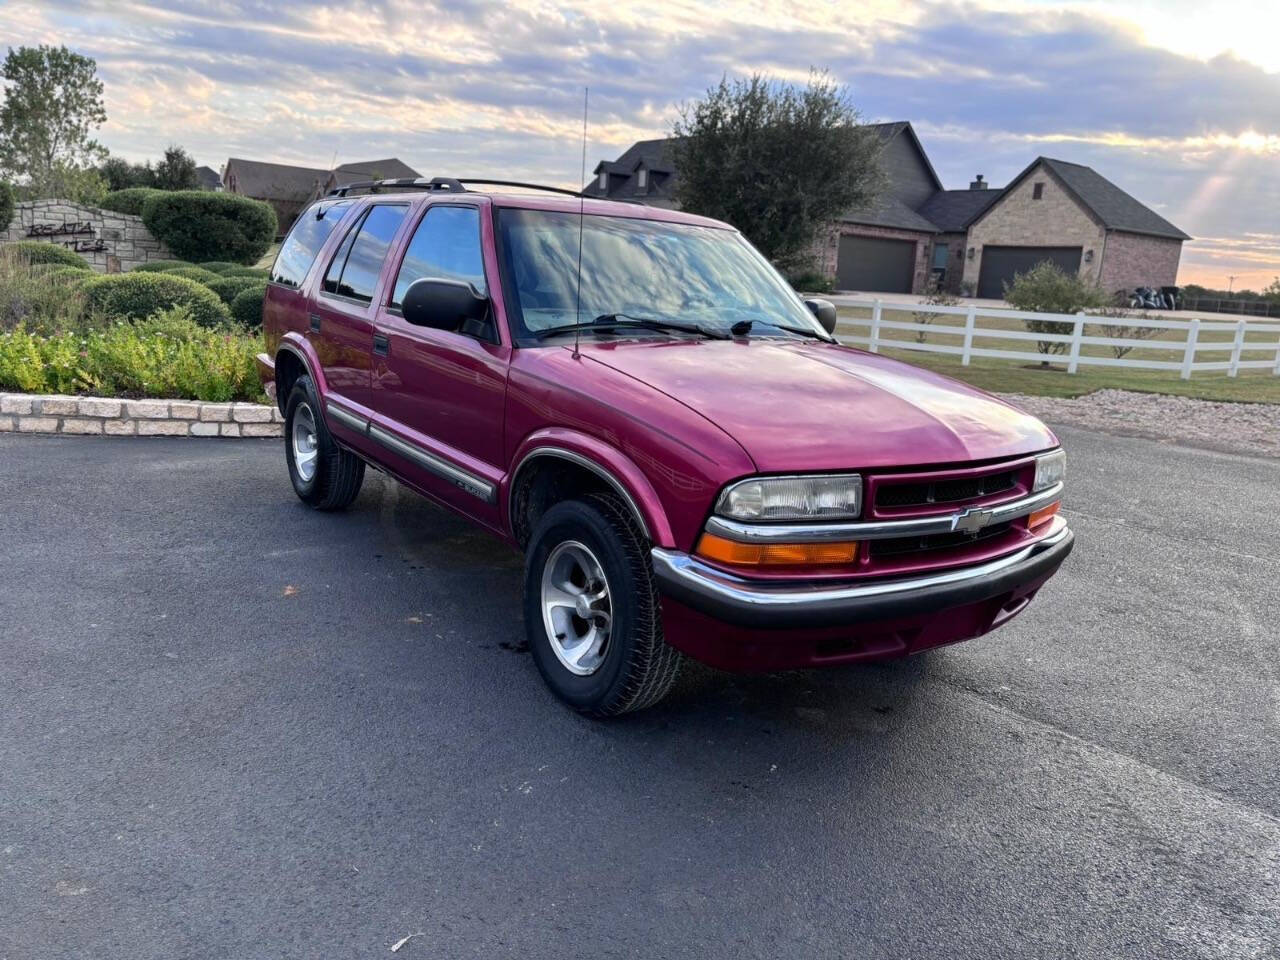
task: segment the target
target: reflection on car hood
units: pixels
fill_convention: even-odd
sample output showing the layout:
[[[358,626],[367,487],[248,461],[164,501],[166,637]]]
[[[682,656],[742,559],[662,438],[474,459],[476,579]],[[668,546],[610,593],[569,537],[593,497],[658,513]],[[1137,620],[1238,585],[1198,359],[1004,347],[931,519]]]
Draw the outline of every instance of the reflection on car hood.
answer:
[[[593,342],[581,344],[581,354],[669,395],[724,429],[741,444],[763,473],[960,463],[1026,454],[1055,446],[1056,438],[1039,420],[987,393],[920,368],[855,349],[811,341],[754,339],[727,341],[702,340]]]

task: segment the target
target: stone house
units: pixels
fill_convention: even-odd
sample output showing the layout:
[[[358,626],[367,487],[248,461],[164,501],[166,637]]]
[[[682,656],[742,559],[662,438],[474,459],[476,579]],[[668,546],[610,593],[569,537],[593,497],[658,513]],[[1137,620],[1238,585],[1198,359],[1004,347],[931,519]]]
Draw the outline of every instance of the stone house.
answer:
[[[945,190],[909,121],[872,125],[882,142],[881,160],[886,185],[875,201],[845,214],[815,247],[815,267],[842,291],[922,293],[933,287],[998,299],[1013,276],[1046,259],[1097,283],[1108,293],[1144,286],[1175,285],[1182,244],[1189,236],[1088,166],[1042,157],[1036,159],[1005,188],[992,188],[979,173],[966,190]],[[639,141],[615,161],[601,161],[584,194],[674,207],[670,188],[678,176],[671,159],[670,140]]]

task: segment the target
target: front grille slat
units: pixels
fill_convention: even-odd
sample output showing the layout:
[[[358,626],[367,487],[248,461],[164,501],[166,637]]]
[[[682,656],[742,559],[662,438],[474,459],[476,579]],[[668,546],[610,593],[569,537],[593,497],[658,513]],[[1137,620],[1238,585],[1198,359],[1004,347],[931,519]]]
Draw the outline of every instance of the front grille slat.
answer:
[[[968,546],[1003,535],[1011,529],[1013,522],[1007,521],[986,527],[974,535],[962,532],[897,538],[873,541],[871,549],[873,557],[880,557],[949,549]]]
[[[876,491],[875,507],[880,508],[898,508],[956,503],[994,495],[1013,489],[1017,483],[1017,470],[1008,470],[979,477],[967,477],[925,482],[916,481],[900,483],[882,480]]]

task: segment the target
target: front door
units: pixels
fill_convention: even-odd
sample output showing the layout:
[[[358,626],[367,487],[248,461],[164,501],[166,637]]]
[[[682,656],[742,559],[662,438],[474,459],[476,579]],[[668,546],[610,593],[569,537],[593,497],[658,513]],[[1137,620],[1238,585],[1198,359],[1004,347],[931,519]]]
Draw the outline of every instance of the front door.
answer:
[[[495,319],[455,332],[415,326],[405,321],[398,307],[411,282],[425,277],[469,282],[483,294],[489,289],[482,258],[480,211],[476,206],[454,202],[436,202],[426,207],[375,316],[376,334],[385,339],[385,352],[374,353],[371,401],[385,427],[397,435],[394,439],[411,444],[407,450],[381,437],[405,464],[413,466],[412,476],[432,494],[493,525],[498,524],[497,490],[503,471],[505,390],[511,347],[502,344]]]

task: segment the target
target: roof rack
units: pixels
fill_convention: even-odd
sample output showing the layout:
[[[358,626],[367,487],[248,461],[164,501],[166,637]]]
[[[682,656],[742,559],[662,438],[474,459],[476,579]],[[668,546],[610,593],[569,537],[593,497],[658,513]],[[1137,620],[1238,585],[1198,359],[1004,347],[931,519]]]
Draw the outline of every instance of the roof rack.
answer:
[[[325,196],[330,197],[345,197],[352,190],[411,189],[420,189],[432,192],[462,193],[469,192],[465,184],[515,187],[555,193],[581,198],[581,192],[545,185],[515,181],[472,178],[460,179],[444,177],[410,178],[356,181],[331,190]]]

